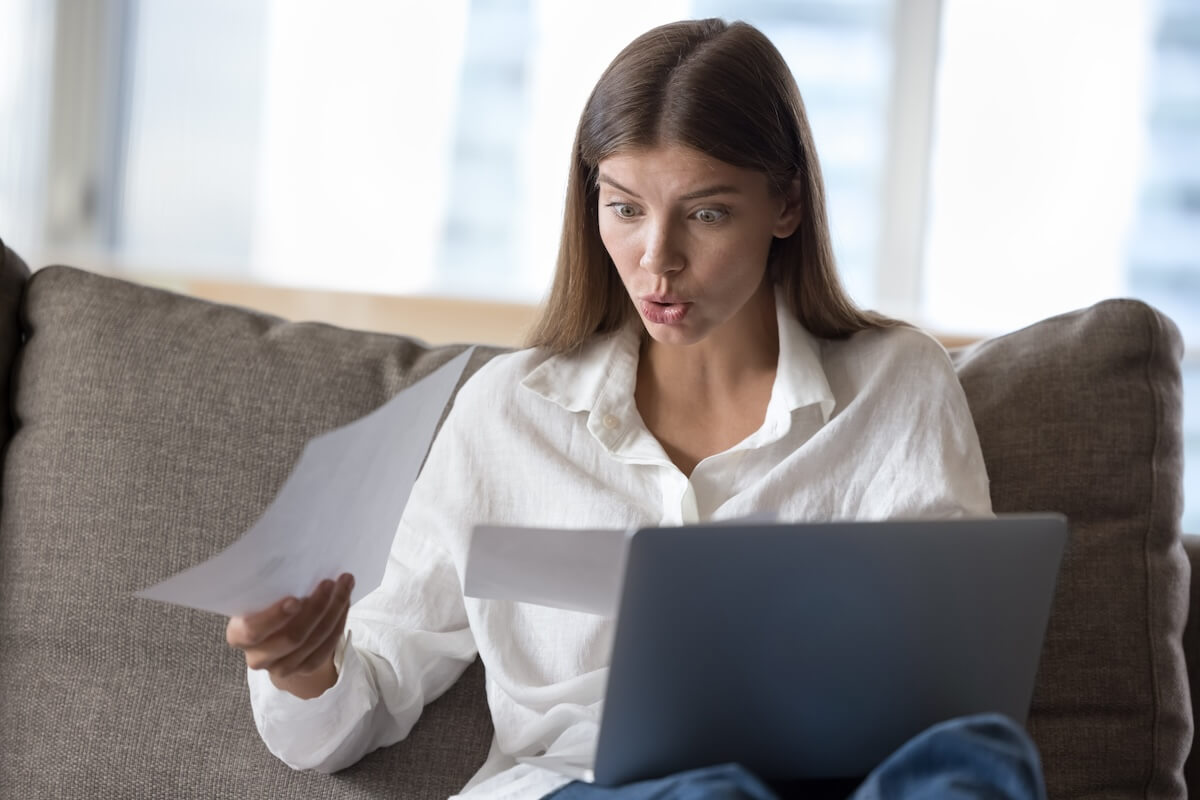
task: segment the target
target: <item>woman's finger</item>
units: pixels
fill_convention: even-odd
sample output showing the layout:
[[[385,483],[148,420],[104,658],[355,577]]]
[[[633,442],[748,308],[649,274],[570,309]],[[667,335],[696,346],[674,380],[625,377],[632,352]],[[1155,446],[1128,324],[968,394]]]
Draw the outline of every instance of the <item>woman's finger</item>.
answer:
[[[349,603],[343,609],[331,631],[324,641],[314,651],[306,660],[296,667],[295,672],[301,674],[310,674],[316,671],[325,663],[331,659],[339,641],[344,633],[346,621],[349,609]]]
[[[303,643],[270,667],[272,674],[277,677],[287,677],[293,673],[302,670],[302,666],[312,659],[313,654],[325,646],[335,632],[340,635],[350,603],[350,596],[353,586],[353,578],[345,573],[335,585],[333,592],[321,619],[311,628]]]
[[[293,596],[283,598],[264,610],[246,615],[232,617],[227,625],[226,634],[227,643],[236,648],[242,649],[257,645],[290,622],[302,607],[302,602]]]
[[[300,609],[283,625],[266,638],[251,646],[243,647],[247,664],[252,669],[270,669],[274,664],[287,657],[298,648],[304,646],[311,631],[322,619],[334,593],[334,581],[324,580],[317,587],[312,594],[302,600]]]

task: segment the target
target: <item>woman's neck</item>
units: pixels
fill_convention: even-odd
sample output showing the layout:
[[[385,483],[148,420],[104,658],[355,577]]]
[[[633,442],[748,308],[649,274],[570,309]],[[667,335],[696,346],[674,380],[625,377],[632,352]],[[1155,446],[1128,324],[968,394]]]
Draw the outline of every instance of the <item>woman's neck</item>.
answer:
[[[696,399],[716,399],[738,393],[738,389],[748,382],[767,374],[773,377],[777,366],[779,349],[779,335],[773,292],[767,286],[759,300],[748,304],[739,315],[698,343],[686,346],[668,345],[645,336],[642,344],[638,370],[638,389],[646,382],[660,393]]]
[[[700,460],[730,448],[763,425],[778,365],[779,336],[773,298],[768,312],[748,315],[749,323],[736,330],[719,330],[694,346],[669,346],[648,338],[643,343],[638,368],[635,400],[644,423],[679,469],[689,476]]]

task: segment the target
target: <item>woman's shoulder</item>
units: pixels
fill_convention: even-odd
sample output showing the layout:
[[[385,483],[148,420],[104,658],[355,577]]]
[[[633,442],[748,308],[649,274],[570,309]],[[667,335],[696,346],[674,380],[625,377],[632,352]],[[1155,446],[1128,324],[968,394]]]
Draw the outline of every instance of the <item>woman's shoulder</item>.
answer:
[[[501,398],[529,403],[549,400],[561,406],[575,409],[579,397],[595,395],[614,373],[623,374],[635,370],[638,336],[623,330],[611,333],[594,335],[573,351],[560,353],[544,348],[531,348],[510,352],[493,358],[477,371],[463,387],[470,397],[482,402],[494,403]]]
[[[468,378],[459,390],[458,397],[468,401],[485,402],[495,402],[515,392],[528,375],[535,370],[551,356],[548,352],[540,348],[528,348],[501,353],[491,357]]]
[[[822,340],[822,356],[827,370],[844,373],[856,379],[856,383],[884,380],[904,385],[919,382],[926,384],[931,380],[947,380],[955,377],[954,367],[944,346],[929,332],[912,325],[902,324],[893,326],[868,329],[841,340]]]
[[[575,391],[586,391],[587,383],[572,379],[580,375],[578,368],[579,354],[556,354],[544,348],[527,348],[492,356],[464,382],[453,399],[442,430],[451,430],[450,439],[461,434],[477,442],[481,436],[505,441],[515,431],[520,435],[527,435],[534,430],[557,429],[562,423],[562,415],[548,412],[547,399],[555,400],[558,406],[570,406],[560,401],[554,391],[569,387]]]
[[[907,323],[899,323],[891,326],[868,328],[843,339],[822,339],[823,348],[828,354],[849,358],[867,355],[877,356],[908,357],[919,359],[948,360],[948,355],[942,344],[928,331]]]
[[[536,350],[520,350],[500,353],[490,357],[465,380],[452,397],[445,418],[439,428],[435,447],[445,448],[467,439],[478,443],[481,436],[503,435],[509,426],[503,423],[516,417],[525,417],[518,410],[521,398],[519,388],[523,379],[545,357]]]

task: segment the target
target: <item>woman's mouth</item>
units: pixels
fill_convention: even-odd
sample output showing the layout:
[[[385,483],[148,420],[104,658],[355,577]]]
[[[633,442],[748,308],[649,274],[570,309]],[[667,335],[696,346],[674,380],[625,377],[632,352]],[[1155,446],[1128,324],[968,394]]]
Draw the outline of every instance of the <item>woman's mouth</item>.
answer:
[[[680,323],[686,316],[692,304],[688,302],[675,301],[671,298],[665,298],[658,300],[643,297],[641,301],[642,316],[648,321],[658,324],[671,325]]]

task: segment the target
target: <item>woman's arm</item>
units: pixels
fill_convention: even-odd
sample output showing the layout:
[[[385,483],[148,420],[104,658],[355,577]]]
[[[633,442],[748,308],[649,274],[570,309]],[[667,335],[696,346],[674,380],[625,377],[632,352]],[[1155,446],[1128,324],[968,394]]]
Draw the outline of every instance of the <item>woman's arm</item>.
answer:
[[[231,621],[228,636],[247,653],[251,702],[258,731],[271,752],[294,768],[331,772],[351,765],[368,752],[406,738],[425,705],[452,685],[477,654],[461,593],[452,542],[467,535],[470,509],[448,499],[459,491],[472,466],[463,461],[470,433],[452,410],[436,440],[413,490],[392,544],[382,585],[349,607],[349,582],[326,582],[289,615],[284,600],[254,618]],[[254,633],[247,636],[246,622]]]

